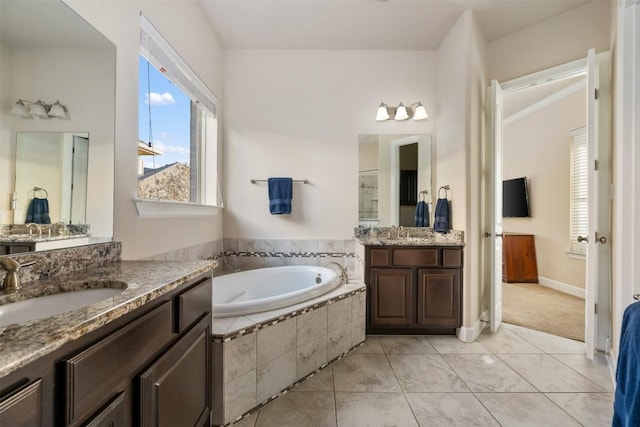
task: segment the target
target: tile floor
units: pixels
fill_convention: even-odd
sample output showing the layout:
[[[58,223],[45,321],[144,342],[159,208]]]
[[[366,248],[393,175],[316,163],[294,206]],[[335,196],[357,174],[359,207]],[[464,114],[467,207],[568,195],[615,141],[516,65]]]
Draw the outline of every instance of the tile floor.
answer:
[[[484,331],[475,343],[462,343],[454,336],[367,336],[365,344],[341,360],[236,424],[237,427],[318,427],[399,426],[611,426],[613,387],[606,359],[602,355],[592,362],[584,357],[582,343],[503,323],[502,329],[495,333]]]

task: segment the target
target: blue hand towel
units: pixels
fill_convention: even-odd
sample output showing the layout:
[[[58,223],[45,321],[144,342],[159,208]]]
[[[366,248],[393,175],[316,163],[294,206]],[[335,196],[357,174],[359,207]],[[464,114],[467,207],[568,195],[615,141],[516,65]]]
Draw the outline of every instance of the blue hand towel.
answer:
[[[292,185],[293,179],[284,177],[286,178],[268,178],[269,205],[271,214],[291,214]]]
[[[429,213],[428,206],[425,201],[420,201],[417,203],[416,210],[414,220],[414,225],[417,227],[429,227]]]
[[[444,198],[439,198],[437,202],[435,210],[434,225],[433,227],[434,231],[442,233],[449,233],[449,203],[448,199]]]
[[[26,221],[28,223],[46,224],[50,224],[51,222],[49,215],[49,210],[48,199],[44,198],[42,199],[35,197],[30,202],[27,212]]]
[[[640,426],[640,302],[636,302],[627,307],[624,312],[622,322],[616,373],[616,386],[612,427],[623,427]]]

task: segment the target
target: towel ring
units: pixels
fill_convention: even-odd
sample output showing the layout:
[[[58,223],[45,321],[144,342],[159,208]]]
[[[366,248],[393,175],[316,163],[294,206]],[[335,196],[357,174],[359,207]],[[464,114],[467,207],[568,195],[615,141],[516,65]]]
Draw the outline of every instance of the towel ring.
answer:
[[[445,198],[448,198],[448,193],[450,189],[450,186],[448,185],[443,185],[445,186],[441,186],[438,191],[438,198],[442,198],[441,195],[441,191],[444,190],[445,192]]]
[[[33,191],[33,197],[39,196],[38,192],[44,192],[44,198],[48,198],[48,193],[46,189],[38,187],[34,187],[32,191]],[[43,197],[38,197],[41,198]]]
[[[419,196],[420,194],[420,201],[426,201],[427,195],[428,197],[429,191],[427,190],[422,190],[424,191],[420,191]]]

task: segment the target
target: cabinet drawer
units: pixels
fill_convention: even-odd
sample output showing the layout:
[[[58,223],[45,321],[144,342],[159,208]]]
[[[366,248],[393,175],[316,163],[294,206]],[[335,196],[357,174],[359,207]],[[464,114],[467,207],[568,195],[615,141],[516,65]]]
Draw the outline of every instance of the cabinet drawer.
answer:
[[[462,267],[462,251],[459,249],[442,249],[442,266],[447,267]]]
[[[393,266],[422,266],[426,267],[433,266],[438,266],[438,249],[395,249],[393,252]]]
[[[41,380],[37,380],[7,397],[0,400],[0,426],[10,426],[17,427],[38,426],[42,424],[42,385]]]
[[[176,306],[177,312],[177,332],[180,333],[202,317],[211,311],[212,307],[212,282],[209,277],[189,289],[177,297],[177,302]]]
[[[370,266],[374,267],[387,266],[391,266],[391,250],[386,248],[372,248],[369,253],[370,259]]]
[[[142,366],[150,361],[173,337],[172,326],[172,305],[169,301],[73,357],[64,361],[66,385],[67,412],[65,416],[68,423],[78,420],[97,405],[101,404],[104,397],[113,396],[114,388],[131,375]]]

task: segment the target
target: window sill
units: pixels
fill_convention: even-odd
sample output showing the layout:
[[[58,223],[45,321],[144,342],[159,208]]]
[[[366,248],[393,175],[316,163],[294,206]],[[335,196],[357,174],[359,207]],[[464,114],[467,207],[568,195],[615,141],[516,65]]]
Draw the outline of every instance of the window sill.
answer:
[[[216,216],[222,208],[217,206],[193,204],[189,203],[166,201],[147,200],[135,199],[134,200],[139,218],[159,218],[182,217],[193,217]]]
[[[581,260],[586,261],[586,254],[569,250],[566,251],[566,252],[569,258]]]

